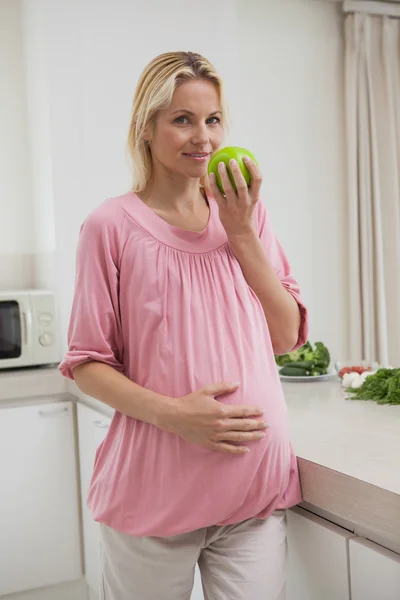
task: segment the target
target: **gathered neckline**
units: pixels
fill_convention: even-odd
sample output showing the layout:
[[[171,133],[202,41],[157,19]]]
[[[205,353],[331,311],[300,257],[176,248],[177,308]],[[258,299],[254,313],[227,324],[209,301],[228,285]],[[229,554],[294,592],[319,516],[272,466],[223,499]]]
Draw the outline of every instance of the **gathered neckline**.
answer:
[[[120,198],[121,204],[125,210],[135,221],[141,228],[145,230],[154,238],[165,245],[169,246],[178,250],[195,254],[200,254],[212,251],[227,243],[228,240],[225,231],[219,218],[219,212],[217,202],[213,196],[207,196],[207,200],[209,205],[209,219],[204,229],[200,231],[185,229],[169,223],[152,210],[151,208],[140,199],[136,193],[132,191]]]
[[[208,205],[209,209],[209,216],[207,222],[205,226],[202,230],[198,231],[184,228],[171,224],[159,215],[140,198],[136,193],[132,192],[136,198],[146,209],[152,213],[156,219],[162,222],[160,225],[164,224],[173,230],[180,232],[187,232],[190,234],[198,234],[202,235],[206,231],[209,226],[210,222],[212,218],[212,211],[213,213],[212,206],[213,205],[207,195],[205,199]]]

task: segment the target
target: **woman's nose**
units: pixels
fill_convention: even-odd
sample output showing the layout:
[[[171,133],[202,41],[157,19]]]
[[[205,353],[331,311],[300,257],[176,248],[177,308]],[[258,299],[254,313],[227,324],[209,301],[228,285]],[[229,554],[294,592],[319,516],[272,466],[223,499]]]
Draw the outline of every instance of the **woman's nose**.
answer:
[[[192,142],[197,145],[208,142],[209,138],[208,132],[206,123],[205,125],[200,125],[193,131]]]

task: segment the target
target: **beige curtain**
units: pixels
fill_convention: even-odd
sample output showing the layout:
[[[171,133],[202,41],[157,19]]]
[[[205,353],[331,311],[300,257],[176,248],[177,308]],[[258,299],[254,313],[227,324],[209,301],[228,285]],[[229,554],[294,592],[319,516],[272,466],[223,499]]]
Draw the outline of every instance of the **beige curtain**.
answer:
[[[376,359],[383,364],[400,365],[400,19],[356,13],[345,16],[345,81],[348,181],[348,243],[350,307],[349,346],[352,358]]]

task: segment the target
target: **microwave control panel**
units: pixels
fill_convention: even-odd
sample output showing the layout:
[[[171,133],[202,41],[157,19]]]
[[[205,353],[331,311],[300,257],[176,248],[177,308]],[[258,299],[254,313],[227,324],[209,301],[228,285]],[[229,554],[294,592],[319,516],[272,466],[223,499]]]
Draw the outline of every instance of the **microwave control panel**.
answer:
[[[58,344],[54,297],[52,293],[45,294],[41,292],[36,295],[33,291],[30,298],[32,321],[32,329],[34,353],[34,363],[39,364],[58,362],[59,358],[58,353]]]

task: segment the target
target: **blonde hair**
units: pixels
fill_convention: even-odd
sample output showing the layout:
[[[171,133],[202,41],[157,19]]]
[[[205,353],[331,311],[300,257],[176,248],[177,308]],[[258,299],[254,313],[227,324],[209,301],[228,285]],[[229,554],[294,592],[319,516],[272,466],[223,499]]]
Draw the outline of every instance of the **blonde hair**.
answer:
[[[128,138],[127,148],[133,171],[133,192],[140,192],[145,188],[151,174],[152,164],[151,153],[149,145],[144,139],[144,133],[147,126],[153,122],[158,112],[169,106],[176,88],[184,82],[193,79],[204,79],[210,81],[216,86],[219,96],[224,125],[227,120],[227,108],[224,93],[222,80],[211,63],[201,55],[190,52],[170,52],[159,55],[146,66],[139,79],[134,96],[133,108]]]

